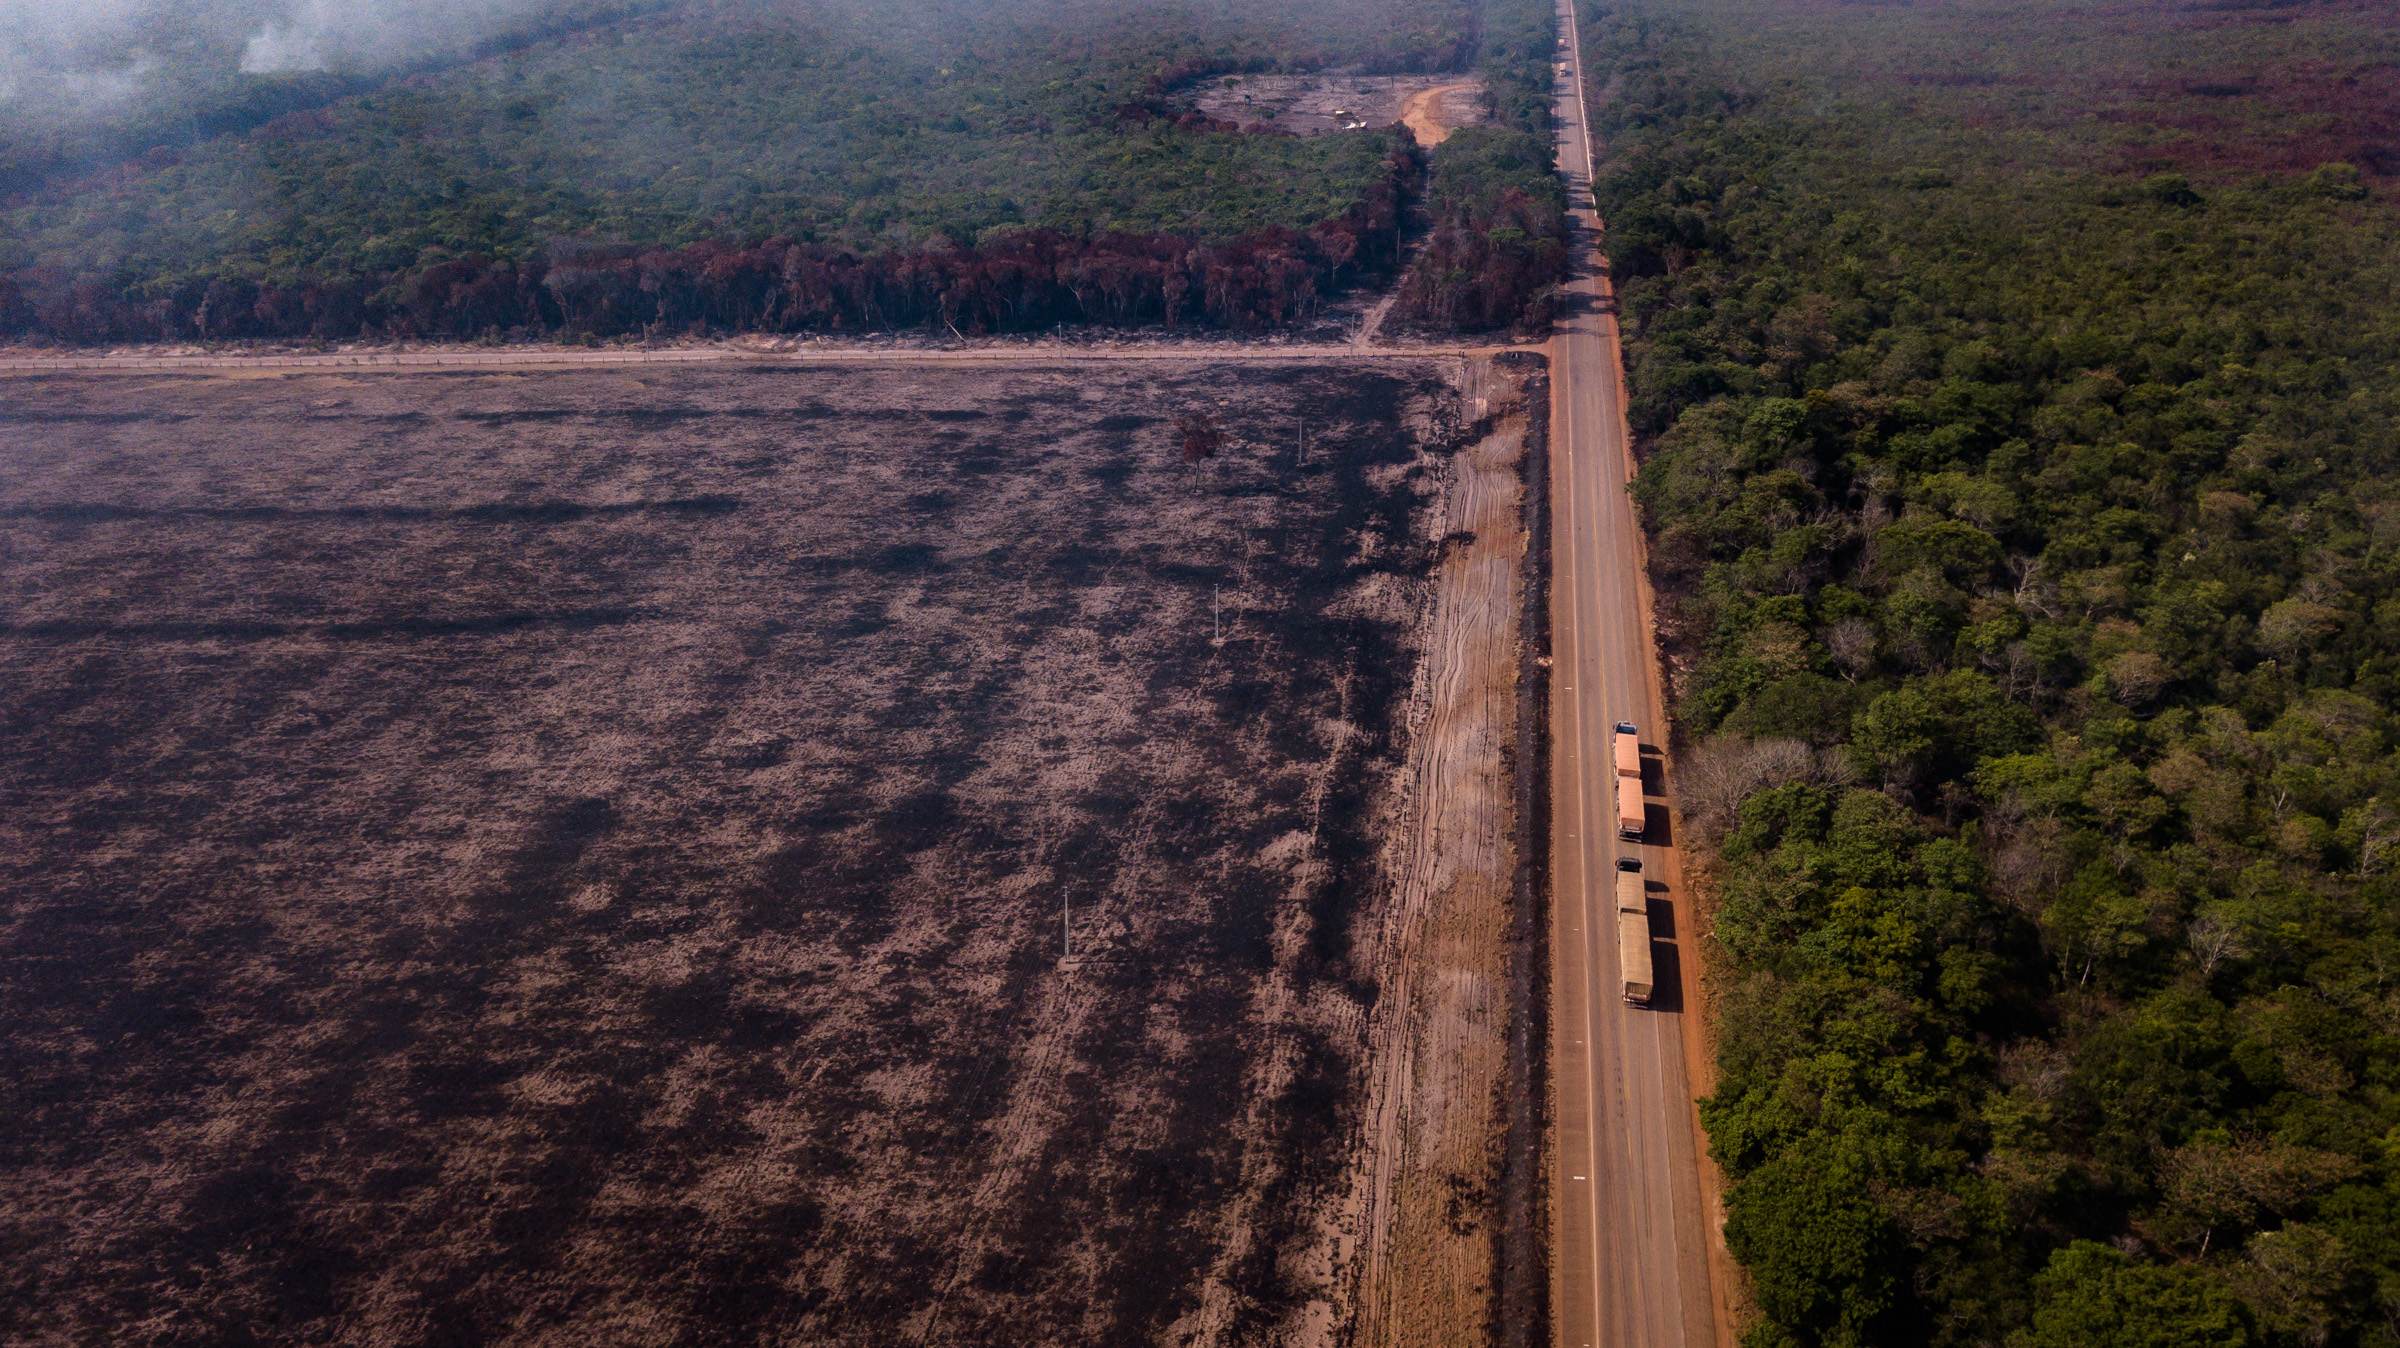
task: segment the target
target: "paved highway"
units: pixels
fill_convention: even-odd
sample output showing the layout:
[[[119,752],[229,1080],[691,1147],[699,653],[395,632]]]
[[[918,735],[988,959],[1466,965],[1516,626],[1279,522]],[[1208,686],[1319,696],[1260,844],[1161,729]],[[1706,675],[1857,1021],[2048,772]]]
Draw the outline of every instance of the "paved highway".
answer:
[[[1617,720],[1635,721],[1652,747],[1664,739],[1642,578],[1642,544],[1625,486],[1630,470],[1617,325],[1596,246],[1600,223],[1590,204],[1591,163],[1577,38],[1569,0],[1560,0],[1560,24],[1571,37],[1558,91],[1561,166],[1570,187],[1574,236],[1570,309],[1551,345],[1553,380],[1553,947],[1552,1066],[1554,1093],[1553,1316],[1557,1344],[1624,1348],[1714,1345],[1719,1341],[1709,1247],[1712,1240],[1689,1084],[1684,1006],[1694,987],[1678,870],[1664,842],[1668,824],[1657,757],[1649,755],[1649,840],[1639,845],[1617,836],[1610,735]],[[1658,995],[1647,1010],[1623,1002],[1611,883],[1620,851],[1642,856],[1650,883]]]

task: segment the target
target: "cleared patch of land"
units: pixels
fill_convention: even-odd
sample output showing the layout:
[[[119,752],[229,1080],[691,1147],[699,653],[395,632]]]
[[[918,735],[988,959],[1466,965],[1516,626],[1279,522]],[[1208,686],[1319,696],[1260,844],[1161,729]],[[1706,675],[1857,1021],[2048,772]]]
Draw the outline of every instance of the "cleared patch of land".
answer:
[[[1409,95],[1403,102],[1400,119],[1420,145],[1430,147],[1441,144],[1457,129],[1482,122],[1485,113],[1486,93],[1479,84],[1468,80],[1420,90]]]
[[[0,1008],[12,1027],[0,1089],[0,1336],[13,1341],[686,1342],[698,1337],[852,1343],[1332,1341],[1348,1331],[1360,1272],[1349,1206],[1366,1120],[1390,839],[1427,670],[1436,580],[1474,553],[1437,542],[1460,399],[1441,365],[876,371],[757,369],[12,381],[0,503]],[[1173,419],[1198,414],[1225,433],[1213,457],[1190,461]]]
[[[1487,115],[1482,80],[1454,74],[1416,75],[1373,75],[1322,73],[1302,75],[1266,74],[1225,76],[1210,80],[1193,91],[1198,109],[1213,118],[1309,136],[1338,132],[1357,126],[1378,128],[1405,121],[1422,145],[1436,144],[1454,128],[1481,123]]]

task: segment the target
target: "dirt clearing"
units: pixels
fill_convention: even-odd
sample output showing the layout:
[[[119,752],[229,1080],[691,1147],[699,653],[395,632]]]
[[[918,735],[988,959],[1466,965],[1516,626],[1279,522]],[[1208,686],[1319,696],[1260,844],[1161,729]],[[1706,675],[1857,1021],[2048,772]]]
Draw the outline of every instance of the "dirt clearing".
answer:
[[[1479,81],[1462,81],[1412,92],[1403,102],[1399,118],[1408,128],[1419,145],[1429,148],[1440,144],[1459,128],[1483,121],[1486,106],[1484,91]]]
[[[1458,644],[1435,593],[1481,571],[1490,437],[1451,467],[1464,412],[1448,361],[1363,368],[1192,366],[986,370],[684,370],[12,381],[0,429],[0,673],[0,1011],[13,1025],[0,1085],[0,1340],[644,1343],[1335,1342],[1350,1331],[1361,1284],[1356,1198],[1384,1082],[1394,903],[1451,868],[1386,871],[1412,848],[1381,829],[1421,814],[1420,741]],[[1474,915],[1454,971],[1413,975],[1480,1036],[1491,947]],[[1487,1132],[1487,1099],[1402,1111],[1440,1132]],[[1223,431],[1211,454],[1187,454],[1179,415]],[[1448,1037],[1471,1076],[1492,1055]]]
[[[1421,144],[1433,145],[1458,127],[1482,122],[1487,112],[1481,79],[1451,75],[1360,75],[1335,73],[1302,75],[1231,75],[1208,81],[1191,92],[1198,110],[1214,118],[1303,135],[1318,135],[1406,122]]]

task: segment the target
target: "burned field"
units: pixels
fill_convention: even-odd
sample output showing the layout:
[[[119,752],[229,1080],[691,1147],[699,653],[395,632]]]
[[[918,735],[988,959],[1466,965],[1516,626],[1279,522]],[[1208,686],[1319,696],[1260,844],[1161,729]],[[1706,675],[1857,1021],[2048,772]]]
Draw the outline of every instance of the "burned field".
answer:
[[[1459,406],[1434,366],[1323,368],[641,373],[12,382],[0,426],[0,1011],[11,1027],[0,1077],[0,1340],[341,1341],[1232,1342],[1338,1333],[1353,1266],[1338,1221],[1376,971],[1357,967],[1350,935],[1381,885],[1372,823],[1392,787],[1436,544],[1428,531]],[[1175,418],[1209,416],[1225,443],[1195,460]]]

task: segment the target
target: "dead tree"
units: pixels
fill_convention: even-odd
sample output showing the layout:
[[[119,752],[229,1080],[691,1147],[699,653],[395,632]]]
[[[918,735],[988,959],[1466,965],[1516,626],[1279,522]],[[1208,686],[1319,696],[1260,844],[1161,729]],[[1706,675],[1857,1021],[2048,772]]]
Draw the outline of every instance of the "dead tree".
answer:
[[[1196,463],[1213,457],[1225,442],[1224,432],[1214,419],[1206,413],[1178,413],[1173,423],[1180,436],[1180,449],[1185,462]]]

